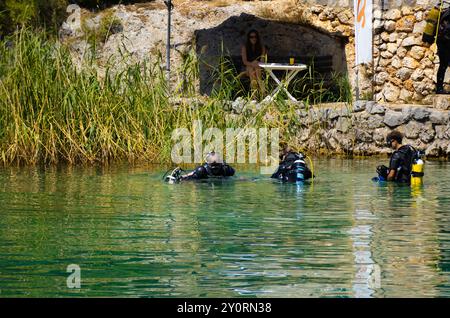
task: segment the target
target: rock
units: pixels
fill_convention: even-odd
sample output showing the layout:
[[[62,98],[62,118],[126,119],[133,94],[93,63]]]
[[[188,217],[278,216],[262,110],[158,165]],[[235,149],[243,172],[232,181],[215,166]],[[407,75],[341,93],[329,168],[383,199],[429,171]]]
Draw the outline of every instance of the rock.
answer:
[[[412,32],[414,28],[415,18],[413,15],[408,15],[410,16],[405,16],[399,19],[396,23],[396,31],[399,32]]]
[[[410,91],[413,91],[414,89],[414,82],[411,80],[406,80],[404,83],[404,88]]]
[[[430,157],[436,157],[444,155],[448,156],[450,152],[450,143],[448,140],[444,140],[436,139],[432,144],[428,146],[425,152],[426,155]]]
[[[332,120],[336,120],[335,119],[340,117],[340,115],[339,113],[336,109],[332,109],[329,114],[329,118]]]
[[[400,90],[395,86],[390,83],[389,83],[384,87],[383,92],[383,94],[386,100],[386,101],[391,102],[397,101],[398,98],[400,93]]]
[[[308,112],[305,110],[296,110],[296,112],[297,116],[301,118],[305,118],[308,117]]]
[[[387,135],[391,132],[391,129],[386,127],[382,127],[384,128],[378,128],[373,131],[373,139],[376,143],[378,145],[385,146],[385,139]]]
[[[405,122],[411,121],[409,120],[412,119],[413,115],[412,116],[413,107],[411,106],[403,106],[401,110],[404,117]]]
[[[413,34],[415,35],[419,35],[423,34],[426,25],[426,21],[423,21],[415,23],[413,30]]]
[[[234,102],[233,100],[231,107],[235,113],[240,114],[244,110],[246,103],[246,102],[243,97],[238,97]]]
[[[396,28],[396,22],[394,21],[385,21],[384,24],[384,29],[389,32],[391,32],[395,30]]]
[[[414,14],[413,10],[409,7],[405,6],[401,8],[401,12],[403,16],[406,16]]]
[[[424,13],[421,11],[417,12],[415,14],[416,21],[420,21],[419,22],[423,20],[424,18]]]
[[[369,132],[365,130],[360,129],[356,129],[354,130],[355,134],[355,141],[359,143],[369,143],[373,141],[372,134]]]
[[[410,53],[409,51],[409,55],[415,59],[420,61],[424,56],[425,54],[426,49],[422,47],[418,46],[414,46],[413,48],[412,46]]]
[[[341,12],[337,14],[337,19],[338,19],[340,23],[345,24],[351,24],[351,19],[348,14],[344,11]]]
[[[399,32],[398,34],[399,40],[402,40],[408,37],[408,33],[404,32]]]
[[[396,43],[398,39],[398,33],[394,32],[395,33],[391,33],[389,36],[389,42],[394,42]]]
[[[311,12],[315,14],[320,14],[323,10],[322,6],[316,5],[315,5],[311,7]]]
[[[423,121],[429,118],[430,112],[429,110],[423,107],[418,106],[412,108],[412,116],[415,120],[419,121]]]
[[[424,75],[429,79],[433,80],[435,75],[435,71],[432,69],[425,69],[424,71]]]
[[[422,128],[421,126],[424,124],[420,124],[414,121],[410,121],[405,127],[405,136],[408,138],[413,139],[417,139]]]
[[[446,124],[449,120],[449,113],[435,110],[431,110],[430,112],[429,119],[430,117],[430,122],[434,124],[440,124],[438,125]]]
[[[422,82],[414,82],[413,85],[415,91],[420,94],[424,96],[428,95],[433,89],[434,87],[434,85],[430,83],[425,81],[420,81]]]
[[[407,53],[407,49],[403,47],[399,47],[398,52],[397,50],[397,55],[399,58],[403,58],[405,57]]]
[[[391,9],[387,11],[384,16],[384,19],[389,20],[399,20],[402,16],[401,11],[397,9]]]
[[[311,108],[310,108],[308,112],[308,114],[309,122],[312,123],[318,122],[320,118],[319,117],[319,111],[318,113],[315,109]]]
[[[374,19],[373,28],[375,32],[377,32],[381,31],[384,27],[384,21],[379,19]]]
[[[450,108],[450,96],[446,95],[436,95],[433,99],[433,107],[437,109],[445,110],[449,110]]]
[[[340,117],[336,123],[336,130],[343,133],[347,133],[351,127],[351,122],[348,118],[342,117]]]
[[[396,43],[388,43],[387,46],[387,51],[391,53],[395,53],[396,52],[398,48],[398,44]]]
[[[391,66],[397,69],[401,67],[402,65],[402,63],[400,59],[397,54],[397,56],[394,56],[391,61]]]
[[[389,110],[389,111],[386,112],[383,123],[392,128],[394,128],[404,123],[405,120],[403,115],[401,112],[397,112]]]
[[[402,88],[400,92],[399,98],[404,101],[407,102],[409,102],[411,100],[413,93],[403,88]]]
[[[370,114],[372,115],[377,114],[384,114],[385,112],[385,107],[375,102],[368,102],[366,105],[366,111]]]
[[[382,58],[379,62],[379,65],[383,67],[385,67],[389,65],[390,65],[391,61],[391,59]]]
[[[353,112],[360,112],[365,110],[366,109],[366,105],[367,101],[363,100],[360,100],[356,101],[353,105]]]
[[[415,69],[419,67],[420,64],[414,59],[410,57],[405,57],[403,60],[403,66],[411,69]]]
[[[378,128],[383,126],[383,117],[379,115],[374,115],[368,118],[367,123],[369,129],[373,129]]]
[[[416,91],[413,94],[413,101],[419,102],[420,101],[424,99],[424,95],[423,95],[420,93]]]
[[[378,9],[374,9],[373,14],[373,18],[376,19],[384,19],[382,10]]]
[[[393,57],[393,54],[392,53],[388,51],[385,51],[381,53],[381,56],[386,59],[389,59]]]
[[[401,46],[406,47],[408,47],[416,45],[421,45],[422,43],[422,42],[421,38],[412,36],[406,38],[402,41]]]
[[[436,133],[435,137],[439,139],[447,139],[449,137],[448,132],[448,126],[444,125],[436,125],[434,128]]]
[[[403,85],[403,81],[400,79],[396,77],[390,77],[389,79],[392,84],[397,87],[401,87]]]
[[[425,155],[429,157],[438,157],[440,152],[440,148],[438,144],[438,142],[437,140],[432,143],[432,144],[427,147],[425,151]]]
[[[276,121],[276,117],[272,114],[270,113],[266,113],[263,117],[264,121],[270,123],[274,123],[272,122]]]
[[[380,85],[384,84],[389,76],[390,75],[386,72],[383,72],[375,74],[374,79],[374,83],[378,85]]]
[[[422,81],[424,77],[424,72],[423,70],[418,68],[419,69],[414,70],[414,71],[411,76],[411,80],[416,81]]]
[[[430,124],[429,122],[423,125],[422,124],[421,130],[419,134],[420,139],[425,143],[430,143],[435,137],[435,132],[431,123]]]
[[[389,34],[388,32],[382,32],[380,36],[383,41],[384,42],[388,42],[389,40],[390,35]]]
[[[421,61],[421,63],[420,63],[423,68],[432,68],[434,67],[434,63],[427,57],[424,57]]]
[[[404,81],[405,80],[409,79],[409,78],[413,72],[413,70],[405,67],[403,67],[396,72],[396,76],[400,79]]]

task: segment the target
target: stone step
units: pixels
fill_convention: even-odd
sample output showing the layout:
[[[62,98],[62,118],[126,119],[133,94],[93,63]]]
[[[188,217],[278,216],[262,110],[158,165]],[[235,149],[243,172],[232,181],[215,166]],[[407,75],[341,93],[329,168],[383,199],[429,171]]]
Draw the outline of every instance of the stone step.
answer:
[[[450,94],[437,94],[433,96],[433,108],[444,110],[450,110]]]

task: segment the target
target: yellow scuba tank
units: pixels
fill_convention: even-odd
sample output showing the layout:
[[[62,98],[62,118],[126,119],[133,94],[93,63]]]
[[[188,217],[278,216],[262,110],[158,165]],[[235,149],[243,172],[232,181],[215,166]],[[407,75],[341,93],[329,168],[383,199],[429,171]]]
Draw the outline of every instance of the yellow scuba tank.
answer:
[[[418,158],[419,159],[415,159],[412,165],[411,176],[411,185],[413,186],[422,185],[422,181],[424,174],[424,162],[422,159]]]
[[[426,26],[425,26],[423,35],[422,40],[424,42],[432,44],[435,40],[437,28],[439,21],[440,13],[440,9],[436,7],[435,7],[431,9],[427,15],[426,20]]]

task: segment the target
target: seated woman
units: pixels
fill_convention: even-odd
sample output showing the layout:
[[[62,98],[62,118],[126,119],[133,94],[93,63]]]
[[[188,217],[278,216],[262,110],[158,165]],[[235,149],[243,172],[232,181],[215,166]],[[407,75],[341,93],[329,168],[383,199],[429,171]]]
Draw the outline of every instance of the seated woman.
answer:
[[[261,94],[264,94],[264,84],[262,80],[262,70],[260,66],[259,67],[259,62],[265,62],[267,54],[267,50],[261,41],[259,33],[253,29],[248,32],[246,44],[242,46],[241,51],[242,59],[243,63],[246,68],[246,74],[250,79],[250,85],[253,92],[259,88]]]
[[[307,166],[304,160],[304,155],[300,153],[295,152],[287,145],[283,147],[283,148],[280,154],[280,159],[281,161],[277,170],[271,177],[285,182],[301,182],[309,179],[314,177],[311,171]]]
[[[172,173],[166,179],[167,182],[172,183],[178,182],[184,180],[194,180],[207,179],[213,177],[227,177],[235,175],[235,170],[230,166],[223,161],[218,154],[213,151],[209,153],[206,157],[206,161],[203,165],[198,167],[193,171],[185,175],[181,175],[181,168],[174,169]]]

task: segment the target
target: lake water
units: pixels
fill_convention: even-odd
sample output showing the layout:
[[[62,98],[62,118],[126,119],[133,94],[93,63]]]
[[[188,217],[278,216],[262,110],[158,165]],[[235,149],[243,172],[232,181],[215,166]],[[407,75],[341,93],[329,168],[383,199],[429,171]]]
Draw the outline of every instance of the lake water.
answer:
[[[0,297],[82,297],[105,296],[146,297],[375,297],[450,297],[450,164],[445,162],[427,162],[424,187],[415,188],[393,185],[379,185],[370,181],[378,162],[374,160],[315,159],[316,182],[306,185],[282,184],[260,175],[258,169],[247,168],[233,180],[171,185],[161,182],[165,167],[144,166],[118,166],[106,168],[0,168]],[[72,274],[66,268],[72,264],[80,267],[81,288],[68,289],[67,280],[74,282]]]

